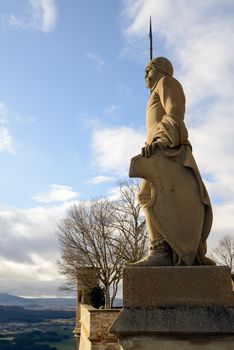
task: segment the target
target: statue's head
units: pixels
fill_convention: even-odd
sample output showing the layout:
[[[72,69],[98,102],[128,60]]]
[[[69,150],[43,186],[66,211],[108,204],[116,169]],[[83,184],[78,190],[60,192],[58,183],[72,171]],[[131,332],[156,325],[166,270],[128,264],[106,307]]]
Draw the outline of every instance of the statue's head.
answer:
[[[167,58],[163,57],[157,57],[149,62],[146,67],[145,71],[145,75],[146,87],[150,89],[152,89],[161,77],[165,75],[169,75],[172,76],[173,74],[173,68],[172,64]]]

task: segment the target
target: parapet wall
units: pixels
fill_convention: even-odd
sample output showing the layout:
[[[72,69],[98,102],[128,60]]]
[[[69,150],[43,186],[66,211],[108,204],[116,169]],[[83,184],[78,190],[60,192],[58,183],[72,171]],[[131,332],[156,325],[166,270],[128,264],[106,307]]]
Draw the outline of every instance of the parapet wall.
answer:
[[[119,350],[119,345],[117,339],[115,335],[109,333],[109,329],[114,320],[116,319],[121,309],[96,309],[89,305],[84,304],[80,304],[80,316],[81,332],[79,350]]]

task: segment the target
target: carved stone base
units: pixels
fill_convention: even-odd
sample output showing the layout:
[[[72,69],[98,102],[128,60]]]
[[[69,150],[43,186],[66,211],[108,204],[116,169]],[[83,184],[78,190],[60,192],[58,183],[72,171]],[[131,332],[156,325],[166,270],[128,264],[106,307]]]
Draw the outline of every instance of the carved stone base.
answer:
[[[139,337],[132,336],[134,337],[122,338],[120,340],[120,349],[123,350],[234,350],[234,336],[229,336],[201,337],[197,336],[188,338],[188,337],[179,338],[156,336],[137,336]]]
[[[234,298],[232,288],[231,275],[228,267],[200,266],[189,267],[185,266],[172,267],[164,266],[162,267],[130,268],[125,268],[123,272],[123,305],[128,308],[131,307],[180,306],[191,306],[200,307],[221,306],[234,307]]]
[[[234,349],[234,298],[232,288],[230,270],[226,267],[210,267],[204,266],[192,267],[183,266],[179,267],[161,267],[125,268],[123,278],[123,309],[109,330],[116,335],[123,350],[178,350],[194,350],[219,350]]]

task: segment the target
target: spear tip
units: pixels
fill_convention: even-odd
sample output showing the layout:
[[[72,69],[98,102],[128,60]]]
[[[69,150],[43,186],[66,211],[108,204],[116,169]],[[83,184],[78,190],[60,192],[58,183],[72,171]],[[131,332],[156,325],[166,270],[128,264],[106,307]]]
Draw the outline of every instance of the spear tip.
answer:
[[[153,58],[153,53],[152,38],[152,30],[151,15],[150,17],[149,32],[150,46],[150,60],[154,59]]]

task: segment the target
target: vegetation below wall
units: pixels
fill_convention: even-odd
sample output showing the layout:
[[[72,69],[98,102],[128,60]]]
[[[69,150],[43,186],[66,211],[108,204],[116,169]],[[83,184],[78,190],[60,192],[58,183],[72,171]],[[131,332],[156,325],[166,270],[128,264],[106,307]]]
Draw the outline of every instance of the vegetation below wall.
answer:
[[[12,306],[0,306],[0,350],[75,350],[75,340],[73,335],[73,331],[75,326],[75,311],[36,310],[31,310],[20,307]]]
[[[0,349],[3,350],[57,350],[60,346],[58,347],[56,346],[61,344],[61,348],[67,348],[65,344],[69,341],[72,346],[71,349],[74,349],[75,343],[73,339],[71,339],[72,335],[65,332],[56,331],[52,331],[44,332],[40,330],[35,331],[31,331],[16,335],[16,336],[11,339],[10,338],[0,339]]]

